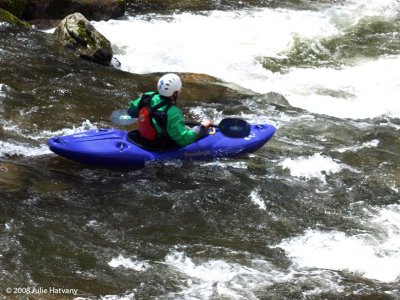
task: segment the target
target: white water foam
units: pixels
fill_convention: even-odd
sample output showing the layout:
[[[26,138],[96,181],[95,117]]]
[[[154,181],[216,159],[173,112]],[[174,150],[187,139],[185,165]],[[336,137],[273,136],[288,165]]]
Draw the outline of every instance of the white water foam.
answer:
[[[28,143],[21,142],[17,141],[0,141],[0,157],[11,156],[19,156],[30,157],[43,155],[52,153],[47,146],[46,142],[36,147],[34,147]],[[76,133],[91,129],[97,129],[97,125],[93,124],[88,120],[85,120],[79,127],[67,128],[62,129],[57,131],[53,131],[45,130],[35,134],[29,134],[29,137],[34,140],[39,141],[46,140],[51,137],[58,136],[67,135]],[[3,130],[21,134],[22,135],[27,136],[27,134],[21,130],[18,126],[11,121],[6,121],[8,122],[4,122]]]
[[[289,74],[281,75],[275,75],[269,82],[272,89],[285,95],[289,101],[291,105],[303,108],[315,113],[324,114],[342,118],[373,118],[381,115],[400,116],[400,105],[398,100],[398,96],[400,92],[400,57],[386,57],[373,61],[363,62],[356,66],[352,67],[346,67],[340,70],[324,68],[316,69],[294,69]]]
[[[274,279],[278,280],[279,275],[278,272],[273,270],[268,262],[264,261],[254,261],[254,265],[258,268],[250,266],[247,267],[237,263],[231,263],[221,260],[209,260],[202,262],[196,262],[184,252],[175,250],[166,256],[165,260],[166,264],[183,273],[187,278],[185,285],[179,295],[175,294],[169,294],[170,298],[197,299],[197,298],[206,299],[211,299],[217,297],[227,297],[231,299],[238,299],[242,298],[249,299],[256,299],[255,295],[251,290],[263,285],[265,286],[270,285]]]
[[[379,140],[375,139],[374,140],[367,142],[364,143],[360,145],[351,146],[349,147],[345,147],[337,149],[338,152],[343,153],[348,151],[353,152],[355,152],[365,148],[376,148],[379,144]]]
[[[172,21],[168,19],[156,18],[150,21],[142,16],[132,18],[128,21],[113,21],[94,23],[96,27],[111,40],[124,69],[132,72],[143,73],[158,71],[186,71],[211,74],[235,82],[242,76],[237,72],[250,67],[256,79],[258,75],[265,75],[265,70],[260,68],[261,73],[257,74],[257,70],[260,66],[253,59],[259,55],[272,55],[288,47],[292,41],[291,33],[296,32],[307,37],[333,35],[338,31],[328,22],[324,16],[316,12],[301,12],[282,10],[263,9],[259,11],[225,12],[215,11],[208,15],[195,15],[187,13],[172,15]],[[245,74],[244,79],[250,83],[251,79]],[[264,28],[274,28],[270,32]],[[314,24],[318,24],[323,28],[318,28]]]
[[[42,145],[38,147],[32,147],[31,145],[22,143],[18,143],[14,142],[12,143],[8,142],[0,141],[0,157],[11,156],[23,156],[27,157],[38,156],[51,153],[51,152],[47,146],[48,145]]]
[[[346,20],[352,20],[353,23],[357,23],[362,17],[375,16],[380,15],[388,17],[398,17],[398,12],[399,4],[397,0],[378,0],[380,1],[372,0],[351,0],[347,1],[346,5],[335,8],[335,10],[339,11],[342,17],[346,17]]]
[[[308,290],[303,292],[304,298],[308,295],[318,295],[322,293],[332,291],[337,292],[342,290],[341,286],[337,284],[337,278],[331,272],[324,270],[297,271],[292,269],[285,271],[275,267],[268,261],[262,258],[250,258],[243,262],[239,263],[226,261],[222,259],[210,259],[206,260],[189,257],[186,252],[178,250],[173,250],[165,259],[166,264],[170,266],[172,270],[179,271],[182,284],[180,292],[167,294],[167,298],[176,299],[259,299],[260,295],[265,294],[265,290],[277,283],[280,286],[287,283],[302,285],[311,278],[315,278],[315,285]],[[239,253],[247,258],[249,253]],[[232,250],[225,249],[227,253]]]
[[[264,199],[262,199],[258,191],[252,191],[250,195],[251,200],[258,208],[262,210],[266,210],[266,205],[264,201]]]
[[[208,14],[195,15],[187,13],[164,16],[154,16],[149,20],[148,16],[133,17],[128,20],[113,20],[106,22],[93,22],[97,29],[110,39],[124,70],[136,73],[167,72],[183,72],[204,73],[218,77],[261,93],[272,91],[283,94],[292,105],[304,108],[310,111],[345,118],[368,118],[383,115],[400,116],[400,108],[396,97],[400,92],[400,57],[396,56],[361,62],[353,67],[346,67],[342,69],[316,68],[303,69],[291,68],[287,74],[274,73],[263,68],[257,57],[282,57],[284,52],[290,50],[296,37],[318,41],[323,38],[335,37],[367,16],[379,16],[390,20],[396,18],[400,3],[394,0],[372,1],[349,1],[339,6],[328,6],[325,10],[313,11],[296,11],[285,9],[264,9],[228,12],[215,11]]]
[[[343,288],[339,282],[335,271],[345,271],[355,273],[368,278],[388,282],[398,280],[400,273],[400,205],[392,205],[384,208],[371,208],[365,211],[365,218],[360,220],[368,228],[372,228],[373,232],[363,231],[359,234],[349,235],[339,231],[330,231],[308,230],[302,235],[284,240],[276,246],[284,250],[293,263],[287,270],[278,269],[263,257],[252,257],[247,253],[241,253],[227,249],[223,249],[228,257],[247,257],[239,262],[226,260],[222,258],[198,257],[194,254],[190,255],[181,247],[177,246],[167,254],[163,263],[179,278],[180,286],[180,291],[169,293],[164,297],[174,299],[209,299],[218,298],[241,299],[257,299],[260,294],[258,293],[276,284],[280,286],[286,283],[302,285],[315,277],[315,286],[302,292],[303,296],[318,295],[325,292],[344,292]],[[147,270],[147,263],[143,267],[142,263],[135,258],[129,258],[119,255],[108,263],[113,268],[122,267],[139,271]],[[102,299],[129,299],[135,295],[136,289],[121,296],[113,295],[106,296]]]
[[[136,293],[134,292],[132,293],[127,293],[127,294],[123,296],[113,295],[108,295],[101,298],[103,300],[132,300],[137,298]],[[86,299],[85,297],[85,300],[92,300],[90,299]],[[74,300],[78,300],[80,299],[76,299]]]
[[[108,263],[111,267],[115,268],[122,267],[129,269],[131,269],[139,272],[140,271],[144,271],[148,269],[149,268],[149,264],[148,263],[143,261],[139,261],[136,257],[129,258],[125,258],[121,253],[118,257],[114,258]]]
[[[379,280],[385,282],[392,282],[400,279],[400,205],[392,205],[387,207],[372,209],[367,219],[362,221],[367,225],[372,226],[369,228],[376,228],[375,232],[364,232],[357,234],[351,235],[338,231],[333,231],[307,230],[303,235],[293,238],[283,240],[278,246],[286,251],[287,255],[294,262],[296,267],[300,270],[317,268],[352,272],[367,278]]]
[[[88,130],[98,129],[98,127],[94,122],[94,124],[89,121],[90,120],[84,120],[79,127],[74,126],[71,128],[64,128],[56,131],[44,130],[38,134],[29,136],[33,139],[38,140],[40,140],[45,138],[47,139],[56,136],[70,135]]]
[[[94,23],[97,29],[110,39],[124,70],[136,73],[147,73],[159,71],[206,73],[223,79],[229,82],[234,82],[257,91],[269,91],[269,79],[271,72],[263,68],[261,64],[255,59],[259,56],[275,56],[281,51],[290,47],[293,42],[293,32],[305,37],[326,36],[337,33],[336,28],[329,23],[324,15],[317,12],[300,12],[285,10],[264,9],[253,11],[229,12],[214,11],[208,15],[195,15],[187,13],[174,15],[169,19],[156,18],[150,21],[142,16],[136,17],[126,21],[113,21]]]
[[[308,156],[296,158],[287,158],[279,164],[285,169],[289,169],[291,175],[297,177],[308,179],[316,178],[321,180],[321,181],[325,182],[326,178],[326,174],[330,174],[339,172],[342,170],[343,166],[329,157],[317,153],[312,156]]]

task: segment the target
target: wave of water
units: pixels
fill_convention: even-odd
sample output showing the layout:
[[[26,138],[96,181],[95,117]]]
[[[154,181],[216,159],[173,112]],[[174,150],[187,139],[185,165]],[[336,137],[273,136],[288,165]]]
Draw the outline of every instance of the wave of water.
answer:
[[[71,128],[65,128],[57,131],[45,130],[32,134],[27,135],[31,141],[19,141],[14,138],[10,138],[4,141],[0,141],[0,158],[5,157],[20,156],[27,157],[38,156],[52,153],[48,147],[46,143],[47,139],[52,137],[57,136],[67,135],[91,129],[97,129],[97,125],[92,124],[89,120],[85,120],[80,126]],[[6,122],[2,121],[4,122],[0,122],[5,133],[13,135],[26,136],[25,132],[20,129],[18,125],[11,122]],[[32,146],[32,141],[38,141],[40,144],[36,146]]]
[[[282,59],[292,51],[297,39],[309,40],[316,45],[314,51],[321,54],[325,51],[323,47],[317,48],[321,40],[329,38],[339,38],[359,23],[372,18],[369,22],[374,22],[374,16],[386,24],[396,22],[400,3],[394,0],[376,1],[348,1],[343,5],[329,6],[313,11],[298,11],[287,9],[260,9],[224,12],[216,11],[203,14],[184,13],[167,16],[137,16],[121,21],[116,20],[94,23],[97,29],[110,39],[124,70],[136,73],[165,72],[193,72],[209,74],[240,85],[261,93],[272,91],[283,94],[292,105],[304,108],[310,111],[345,118],[370,118],[382,115],[400,116],[400,108],[395,98],[400,92],[399,55],[387,57],[383,54],[376,57],[357,57],[350,61],[344,57],[338,60],[341,67],[316,68],[312,67],[303,68],[290,67],[285,73],[275,72],[263,67],[259,57],[268,57]],[[392,37],[396,39],[395,28]],[[353,36],[356,44],[357,36]]]
[[[288,158],[284,160],[281,164],[284,169],[290,169],[290,175],[292,176],[309,179],[312,178],[317,178],[321,180],[321,181],[325,181],[325,175],[339,172],[343,167],[337,162],[330,158],[317,153],[310,157],[302,157],[294,159]]]
[[[302,291],[302,297],[332,292],[344,292],[345,288],[338,283],[338,275],[335,271],[348,272],[366,278],[383,282],[394,282],[400,278],[399,236],[400,232],[400,205],[393,205],[386,207],[373,207],[365,208],[363,218],[353,217],[367,227],[374,228],[374,231],[347,233],[335,230],[329,231],[312,229],[306,230],[301,236],[286,239],[271,248],[284,249],[288,257],[293,261],[288,270],[281,270],[261,255],[258,256],[247,252],[240,252],[227,248],[223,249],[204,245],[207,250],[194,253],[185,246],[177,245],[165,256],[164,260],[157,263],[167,269],[171,276],[179,276],[180,292],[168,294],[166,297],[184,299],[201,298],[210,299],[216,296],[220,297],[254,299],[262,295],[263,291],[275,285],[299,283],[314,278],[318,278],[311,289]],[[136,257],[128,258],[121,255],[112,259],[108,264],[114,268],[123,268],[143,273],[156,266]],[[232,259],[201,255],[203,251],[210,251],[211,248],[216,252],[223,252]],[[127,294],[134,295],[136,291],[128,291]],[[117,296],[108,296],[117,299],[125,299]]]
[[[336,231],[307,230],[304,234],[293,239],[284,240],[279,246],[285,250],[294,262],[296,268],[303,269],[317,268],[323,269],[348,271],[358,273],[367,278],[374,279],[384,282],[394,282],[400,278],[400,254],[398,250],[400,246],[400,205],[394,205],[383,208],[378,207],[376,208],[365,209],[366,213],[366,218],[360,221],[375,229],[375,233],[369,232],[364,232],[352,234],[348,234],[344,232]]]

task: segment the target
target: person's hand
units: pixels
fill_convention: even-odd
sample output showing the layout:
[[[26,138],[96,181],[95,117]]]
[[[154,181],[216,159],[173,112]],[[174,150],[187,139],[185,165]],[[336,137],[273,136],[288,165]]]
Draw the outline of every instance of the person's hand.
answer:
[[[205,119],[205,120],[202,121],[201,124],[204,128],[208,129],[209,127],[213,125],[213,122],[210,120]]]

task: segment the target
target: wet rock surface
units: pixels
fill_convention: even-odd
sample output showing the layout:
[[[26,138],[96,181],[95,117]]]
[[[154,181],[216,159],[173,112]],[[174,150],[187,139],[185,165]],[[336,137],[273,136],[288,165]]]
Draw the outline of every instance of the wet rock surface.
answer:
[[[66,17],[61,22],[54,32],[54,35],[59,43],[62,44],[64,48],[71,51],[79,57],[81,57],[91,61],[105,65],[110,65],[113,54],[110,41],[96,30],[84,16],[80,13],[76,13]]]

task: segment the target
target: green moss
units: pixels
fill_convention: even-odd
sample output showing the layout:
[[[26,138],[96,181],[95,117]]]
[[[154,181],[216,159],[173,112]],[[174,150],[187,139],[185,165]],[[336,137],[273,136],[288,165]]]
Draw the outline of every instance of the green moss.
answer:
[[[0,8],[0,22],[5,22],[15,26],[22,26],[24,27],[31,28],[31,25],[18,19],[18,18],[9,12],[5,10]]]
[[[95,41],[90,34],[89,35],[84,21],[79,21],[77,22],[78,28],[78,33],[79,37],[83,39],[87,44],[88,46],[93,48],[96,46]]]

